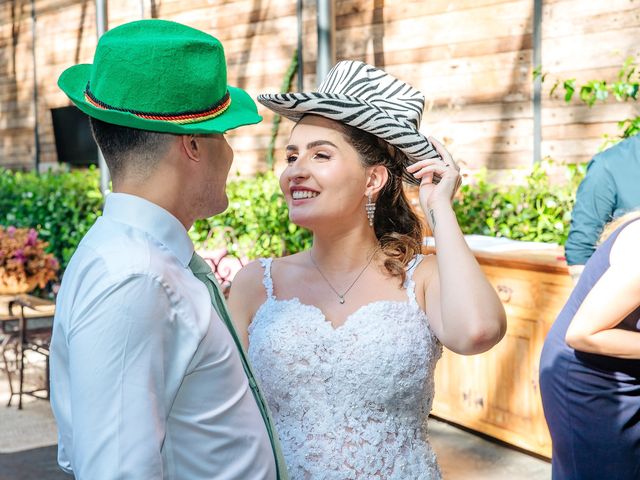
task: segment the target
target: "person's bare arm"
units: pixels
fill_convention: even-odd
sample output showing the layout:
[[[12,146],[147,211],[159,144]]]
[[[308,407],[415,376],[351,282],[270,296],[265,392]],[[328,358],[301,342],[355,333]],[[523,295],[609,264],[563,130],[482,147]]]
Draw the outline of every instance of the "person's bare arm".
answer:
[[[481,353],[488,350],[500,341],[506,332],[506,314],[497,294],[483,273],[473,254],[468,247],[458,226],[453,210],[443,208],[439,211],[433,210],[437,223],[435,234],[437,249],[437,267],[427,287],[425,298],[428,316],[433,329],[443,345],[457,353],[467,355]]]
[[[496,292],[485,276],[468,246],[460,229],[451,202],[460,181],[460,175],[450,154],[435,140],[431,139],[442,157],[442,162],[438,159],[418,162],[407,169],[422,181],[420,189],[420,201],[435,238],[437,267],[425,287],[426,312],[434,332],[444,346],[457,353],[469,355],[484,352],[499,342],[506,332],[506,314]],[[437,185],[431,183],[434,173],[442,177]]]
[[[640,222],[634,222],[621,232],[613,245],[610,255],[610,267],[601,277],[586,297],[570,324],[565,339],[569,346],[580,351],[630,359],[640,359],[640,332],[631,331],[614,328],[630,313],[640,305],[640,253],[637,248],[640,243]]]
[[[254,261],[241,269],[236,275],[233,280],[227,304],[230,312],[233,323],[246,351],[249,345],[248,334],[248,328],[255,314],[259,307],[266,299],[266,295],[264,287],[262,283],[263,273],[263,269],[261,265],[258,261]]]

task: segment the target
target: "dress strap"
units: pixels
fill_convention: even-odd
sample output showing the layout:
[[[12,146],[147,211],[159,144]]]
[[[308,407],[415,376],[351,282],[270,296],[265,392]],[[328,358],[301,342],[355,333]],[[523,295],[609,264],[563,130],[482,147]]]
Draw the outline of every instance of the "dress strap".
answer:
[[[273,292],[273,282],[271,276],[271,272],[272,258],[260,258],[259,260],[264,270],[263,279],[263,284],[265,288],[267,295],[267,299],[274,299]]]
[[[415,292],[415,282],[413,279],[413,274],[418,266],[422,261],[425,255],[418,254],[410,261],[407,267],[406,274],[406,279],[403,287],[407,290],[407,294],[411,303],[417,303]]]

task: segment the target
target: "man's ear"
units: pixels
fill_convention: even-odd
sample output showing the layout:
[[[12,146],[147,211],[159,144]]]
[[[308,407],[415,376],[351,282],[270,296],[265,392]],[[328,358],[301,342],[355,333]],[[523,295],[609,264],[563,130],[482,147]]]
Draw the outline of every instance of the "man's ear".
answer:
[[[368,174],[366,190],[366,194],[376,195],[386,184],[389,178],[389,173],[386,167],[382,165],[377,165],[372,167],[368,170]]]
[[[190,160],[194,161],[199,162],[201,158],[201,149],[198,140],[197,136],[193,135],[181,135],[181,145],[182,149]]]

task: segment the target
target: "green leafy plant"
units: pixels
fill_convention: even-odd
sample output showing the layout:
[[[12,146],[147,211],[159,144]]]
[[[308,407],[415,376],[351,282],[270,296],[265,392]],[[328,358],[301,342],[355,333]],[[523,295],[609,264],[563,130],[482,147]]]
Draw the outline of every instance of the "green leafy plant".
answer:
[[[571,101],[576,90],[578,91],[580,100],[591,107],[599,101],[606,101],[609,95],[613,95],[616,100],[621,102],[625,102],[630,100],[635,101],[638,99],[639,87],[637,67],[634,57],[628,57],[623,64],[618,72],[617,81],[609,83],[605,80],[599,79],[595,79],[589,80],[580,86],[576,86],[576,79],[556,80],[550,91],[551,96],[561,84],[565,92],[564,99],[567,103]],[[540,75],[543,79],[547,76],[535,71],[534,75]]]
[[[640,132],[640,116],[637,117],[623,120],[618,122],[618,126],[622,131],[622,138],[630,137],[636,135]]]
[[[591,107],[600,102],[605,102],[611,95],[618,102],[638,101],[640,93],[640,77],[635,59],[629,56],[619,70],[616,81],[610,83],[602,79],[592,79],[585,82],[581,85],[577,85],[575,78],[562,80],[556,79],[548,94],[552,96],[561,87],[564,91],[564,100],[567,104],[572,101],[577,90],[580,101]],[[621,132],[618,136],[605,135],[605,141],[601,149],[607,148],[625,138],[638,134],[640,130],[640,115],[632,118],[619,121],[618,126]],[[539,68],[534,71],[534,78],[541,77],[543,82],[547,76]]]
[[[227,193],[229,200],[229,207],[224,213],[208,219],[196,221],[189,234],[198,248],[225,248],[234,255],[251,259],[296,253],[307,248],[311,245],[312,236],[310,232],[290,222],[286,203],[280,190],[278,180],[273,172],[267,172],[250,179],[241,179],[228,182]]]
[[[569,223],[576,190],[586,171],[586,164],[559,166],[549,160],[533,166],[521,182],[499,183],[488,182],[486,170],[479,173],[472,184],[464,185],[453,204],[464,234],[478,234],[522,240],[564,244],[568,235]],[[198,248],[213,249],[225,248],[232,254],[250,259],[296,253],[311,246],[312,234],[307,230],[297,226],[289,221],[287,207],[278,185],[278,180],[271,171],[250,179],[236,180],[228,183],[229,208],[223,214],[204,220],[197,221],[189,233]],[[558,168],[564,171],[565,179],[561,183],[551,171]]]
[[[99,173],[95,168],[83,171],[40,174],[0,170],[0,225],[37,229],[40,239],[48,243],[46,250],[60,260],[61,268],[65,268],[80,241],[102,212],[103,199],[99,187]],[[229,208],[223,214],[204,220],[198,220],[189,232],[198,248],[227,248],[231,253],[252,258],[264,256],[277,256],[298,252],[310,246],[312,237],[310,232],[289,222],[287,206],[279,187],[278,179],[271,171],[251,179],[238,179],[228,183]]]
[[[473,183],[462,186],[459,194],[454,201],[454,208],[464,234],[478,234],[527,241],[547,242],[564,244],[568,234],[571,213],[575,197],[575,192],[586,171],[586,165],[565,165],[565,182],[556,185],[549,172],[555,166],[552,161],[547,160],[533,166],[522,182],[512,182],[508,184],[494,184],[488,181],[486,170],[481,171],[474,179]]]
[[[0,169],[0,225],[7,227],[11,226],[35,229],[42,240],[48,243],[46,250],[60,260],[61,267],[65,268],[80,241],[90,227],[101,214],[103,201],[99,186],[99,172],[94,169],[79,171],[56,173],[49,172],[38,175],[33,172],[16,172]]]

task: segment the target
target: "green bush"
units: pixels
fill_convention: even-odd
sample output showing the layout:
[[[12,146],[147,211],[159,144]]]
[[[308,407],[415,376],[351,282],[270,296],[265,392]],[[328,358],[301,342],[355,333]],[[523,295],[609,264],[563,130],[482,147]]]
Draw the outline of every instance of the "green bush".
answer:
[[[575,78],[563,79],[556,79],[548,93],[551,98],[560,87],[564,90],[563,98],[566,103],[570,103],[575,96],[583,103],[592,108],[597,102],[604,103],[610,98],[614,98],[618,102],[637,102],[640,97],[640,74],[634,57],[628,57],[618,71],[617,80],[608,82],[604,79],[591,79],[578,86]],[[605,140],[599,149],[603,150],[614,145],[623,139],[640,133],[640,114],[630,118],[623,119],[616,122],[621,134],[614,136],[604,135]],[[539,68],[534,73],[534,77],[540,76],[544,83],[547,74],[542,74]]]
[[[577,187],[584,176],[587,164],[565,166],[566,181],[560,185],[553,183],[549,173],[550,161],[534,165],[524,182],[498,185],[488,182],[486,170],[479,173],[472,184],[462,185],[459,196],[454,200],[454,208],[463,233],[468,234],[479,234],[497,237],[504,237],[517,240],[557,243],[563,245],[566,240]]]
[[[39,175],[0,169],[0,226],[32,227],[38,230],[40,237],[49,243],[47,251],[54,254],[64,269],[82,238],[101,214],[103,202],[99,187],[99,171],[95,169],[65,173],[46,173]],[[278,180],[273,173],[259,174],[255,179],[235,180],[228,183],[229,208],[223,214],[204,220],[197,221],[189,233],[198,248],[226,248],[232,253],[253,258],[295,253],[309,247],[312,233],[289,222],[287,207],[279,187]]]
[[[41,239],[49,243],[47,251],[55,255],[64,269],[82,238],[101,213],[103,200],[99,187],[99,173],[96,169],[59,173],[45,173],[38,175],[33,172],[16,172],[0,169],[0,225],[6,226],[13,225],[17,227],[31,227],[37,230]]]
[[[477,175],[474,183],[463,186],[453,205],[464,234],[479,234],[523,240],[565,243],[576,189],[584,174],[585,166],[570,165],[566,167],[567,181],[561,185],[552,184],[547,162],[535,166],[523,182],[509,185],[495,184],[488,181],[486,171]],[[48,251],[56,256],[64,269],[82,238],[101,213],[103,200],[99,188],[99,171],[93,169],[68,173],[48,173],[40,175],[0,170],[0,225],[37,228],[41,238],[49,243]],[[295,253],[311,247],[312,233],[290,222],[287,207],[276,177],[271,171],[251,179],[233,180],[228,183],[229,208],[224,213],[208,219],[196,221],[189,233],[198,248],[226,248],[233,254],[250,258],[277,256]]]
[[[554,166],[552,162],[546,161],[534,166],[523,181],[507,184],[495,184],[488,181],[486,170],[479,173],[471,184],[465,184],[453,203],[463,234],[478,234],[527,241],[550,242],[563,245],[567,238],[571,213],[577,187],[584,176],[587,164],[563,166],[567,178],[560,184],[553,182],[550,171]],[[223,214],[204,220],[197,221],[189,232],[197,248],[226,248],[233,254],[250,258],[265,257],[296,253],[311,246],[312,233],[289,222],[287,207],[274,174],[269,172],[252,179],[230,181],[228,185],[229,208]]]
[[[260,257],[280,256],[295,253],[310,247],[312,239],[311,232],[294,224],[289,221],[286,203],[279,187],[278,179],[271,171],[249,179],[235,180],[228,183],[227,188],[229,207],[224,213],[208,219],[196,221],[190,232],[191,237],[198,248],[227,248],[230,253],[252,259]]]

